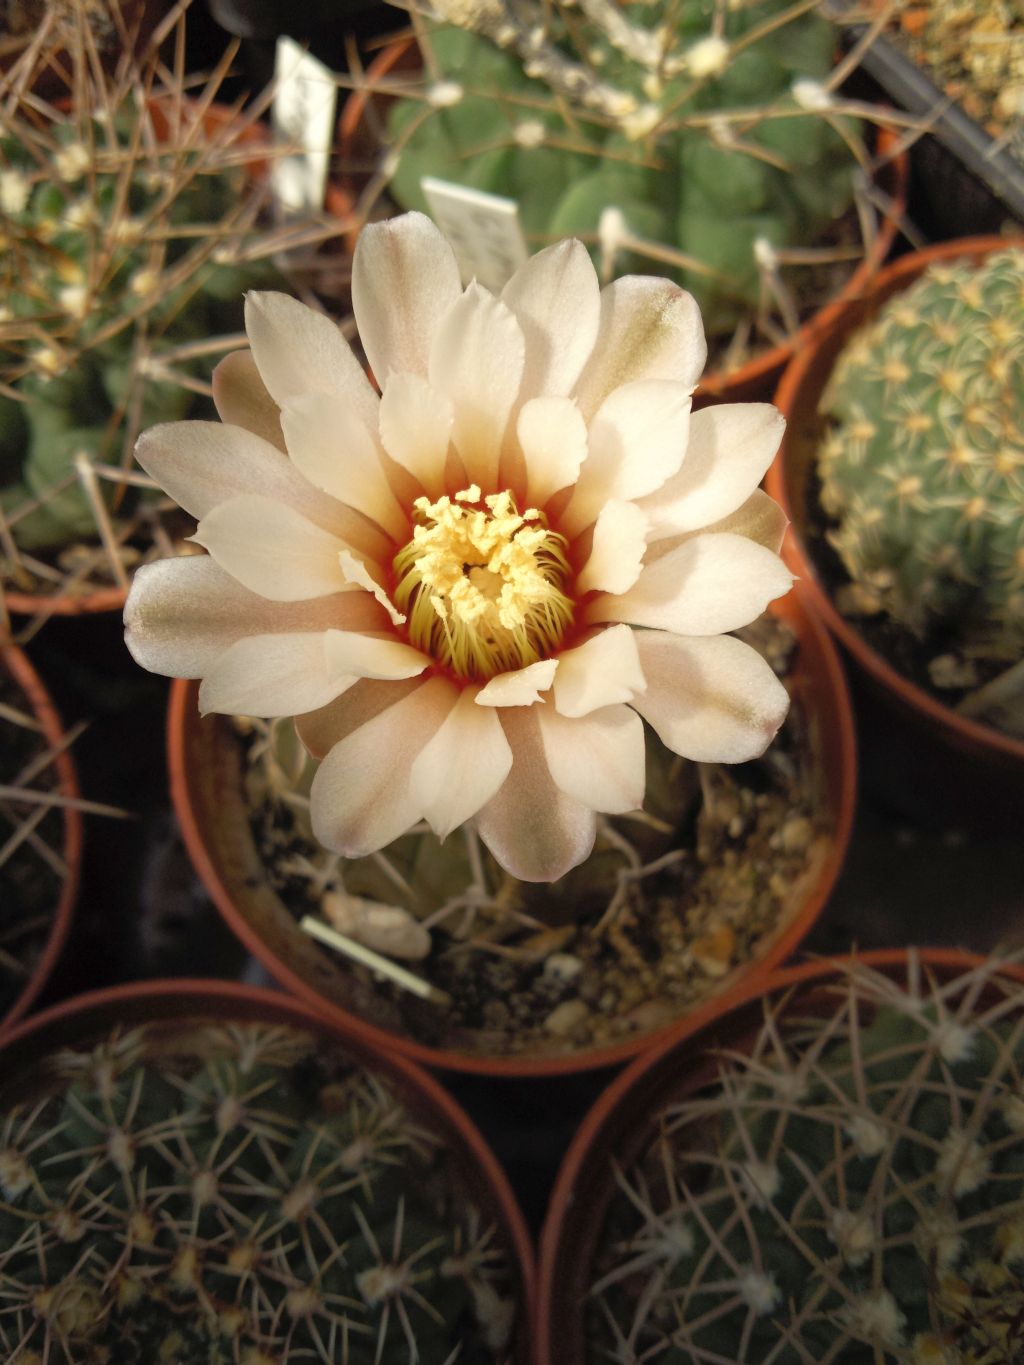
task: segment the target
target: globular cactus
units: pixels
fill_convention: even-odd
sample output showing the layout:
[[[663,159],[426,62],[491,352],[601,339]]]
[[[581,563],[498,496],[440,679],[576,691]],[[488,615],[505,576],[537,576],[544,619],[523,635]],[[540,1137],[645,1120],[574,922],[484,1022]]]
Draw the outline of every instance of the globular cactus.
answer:
[[[287,1361],[319,1361],[326,1365],[438,1365],[451,1360],[493,1365],[505,1361],[516,1310],[508,1259],[460,1184],[436,1133],[421,1125],[384,1080],[292,1026],[202,1022],[152,1025],[113,1033],[92,1048],[47,1056],[31,1095],[0,1108],[0,1349],[9,1365],[65,1365],[85,1361],[283,1365]]]
[[[463,3],[448,0],[433,7],[443,26],[420,29],[430,81],[394,106],[389,115],[391,190],[404,207],[427,209],[419,179],[426,174],[516,198],[526,234],[537,245],[568,234],[588,240],[604,278],[638,271],[672,275],[698,298],[707,330],[717,335],[764,312],[769,299],[791,324],[792,302],[779,274],[786,251],[816,243],[852,207],[858,130],[825,88],[837,39],[834,28],[808,5],[774,0],[727,6],[692,0],[667,7],[659,0],[619,8],[601,0],[513,8],[500,0]]]
[[[68,548],[104,539],[93,587],[113,577],[126,586],[123,566],[152,551],[154,492],[131,456],[139,431],[156,423],[214,415],[209,382],[210,358],[240,345],[244,289],[283,286],[277,262],[287,247],[310,247],[337,231],[327,216],[310,213],[281,224],[269,212],[269,172],[275,151],[258,118],[262,105],[227,109],[216,102],[232,51],[204,81],[183,72],[187,3],[176,8],[146,40],[123,37],[124,49],[104,64],[97,56],[99,7],[73,0],[60,23],[47,25],[0,82],[0,583],[36,592],[49,591],[78,562]],[[38,77],[63,72],[67,93],[48,102],[33,93]],[[114,5],[107,18],[125,23]]]
[[[997,251],[979,265],[956,261],[930,267],[918,281],[883,305],[842,352],[820,404],[830,426],[818,452],[822,505],[836,525],[827,533],[853,583],[852,608],[886,615],[920,641],[930,655],[945,661],[950,652],[989,675],[1012,664],[1024,654],[1024,361],[1020,340],[1024,321],[1024,251]],[[933,680],[941,686],[941,663]]]
[[[863,966],[848,967],[817,998],[776,996],[755,1041],[719,1061],[716,1081],[659,1111],[651,1144],[633,1168],[620,1173],[588,1306],[595,1361],[605,1357],[596,1347],[612,1339],[629,1346],[617,1359],[786,1365],[827,1360],[838,1365],[941,1365],[1016,1361],[1019,1354],[971,1354],[984,1342],[1021,1340],[1020,1274],[1024,1250],[1024,989],[989,962],[941,985],[911,961],[905,987]]]

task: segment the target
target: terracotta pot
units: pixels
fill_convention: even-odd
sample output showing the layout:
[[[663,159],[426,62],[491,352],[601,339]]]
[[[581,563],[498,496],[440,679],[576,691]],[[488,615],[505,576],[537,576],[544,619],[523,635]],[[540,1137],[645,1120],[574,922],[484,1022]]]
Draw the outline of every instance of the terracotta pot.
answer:
[[[78,888],[82,850],[82,818],[79,810],[66,805],[63,809],[63,843],[61,851],[62,877],[59,894],[44,947],[25,985],[6,1014],[0,1017],[0,1035],[4,1033],[27,1012],[43,988],[55,966],[68,933]],[[47,747],[56,747],[63,741],[64,731],[59,716],[40,678],[22,650],[10,643],[0,643],[0,667],[23,694],[28,708],[36,718]],[[79,793],[75,767],[69,751],[64,749],[47,769],[56,772],[59,792],[63,797],[76,799]],[[6,824],[0,842],[5,841],[12,831]],[[15,774],[7,773],[2,780],[10,780]]]
[[[534,1254],[525,1221],[502,1167],[468,1115],[433,1077],[403,1057],[382,1053],[364,1038],[329,1024],[304,1005],[276,991],[209,979],[173,979],[114,986],[67,1000],[25,1022],[4,1038],[0,1054],[0,1096],[20,1098],[31,1094],[38,1077],[41,1059],[52,1051],[71,1046],[79,1049],[116,1028],[159,1022],[170,1032],[177,1023],[192,1027],[200,1018],[288,1027],[313,1033],[372,1074],[380,1075],[393,1088],[417,1120],[438,1135],[465,1192],[496,1231],[495,1244],[507,1254],[520,1306],[507,1365],[528,1365],[532,1358],[530,1326],[535,1286]]]
[[[19,590],[0,583],[0,593],[7,610],[14,615],[28,615],[44,621],[50,616],[77,616],[122,611],[127,598],[127,589],[115,585],[93,588],[80,594],[65,592],[49,594]],[[253,157],[246,163],[248,172],[256,183],[263,180],[269,172],[269,161],[264,154],[268,146],[268,136],[263,123],[250,122],[237,133],[237,145],[252,149]],[[211,142],[225,137],[225,132],[238,118],[236,111],[215,103],[204,109],[202,120],[204,132]],[[167,137],[175,122],[174,103],[168,99],[153,99],[150,105],[150,114],[157,137]],[[58,108],[67,108],[68,100],[58,101]]]
[[[768,399],[777,380],[793,353],[809,343],[826,324],[831,310],[844,300],[859,297],[888,256],[896,236],[899,220],[905,211],[909,162],[905,154],[894,154],[898,139],[894,132],[879,127],[876,146],[881,157],[890,158],[881,171],[880,182],[890,206],[870,249],[838,294],[804,324],[791,339],[767,349],[735,369],[705,374],[694,396],[697,407],[710,400],[732,402]],[[388,107],[399,95],[355,88],[345,102],[338,122],[338,146],[343,168],[369,168],[375,162],[380,145],[378,129],[383,127]],[[414,38],[408,37],[390,41],[367,68],[368,83],[391,79],[399,89],[401,77],[419,72],[422,64]],[[353,214],[362,187],[369,179],[368,171],[353,169],[328,188],[328,207],[341,219]],[[348,236],[349,249],[354,251],[358,228]]]
[[[665,1103],[691,1096],[716,1078],[722,1054],[747,1054],[765,1021],[765,996],[793,995],[784,1007],[799,1014],[834,1010],[834,1001],[820,989],[834,981],[843,965],[858,962],[904,983],[915,969],[907,950],[881,950],[846,958],[810,962],[776,973],[770,980],[734,996],[730,1002],[712,1002],[695,1013],[670,1042],[650,1051],[615,1078],[583,1120],[568,1149],[554,1185],[540,1241],[536,1335],[538,1365],[591,1365],[584,1343],[584,1313],[603,1224],[616,1186],[612,1167],[627,1171],[647,1147],[655,1130],[657,1112]],[[913,954],[920,966],[944,982],[983,963],[982,957],[952,949],[919,949]],[[1019,982],[1024,979],[1021,967],[1004,969]]]
[[[452,1070],[508,1076],[565,1074],[609,1066],[624,1061],[680,1027],[676,1022],[612,1044],[574,1052],[512,1056],[481,1054],[426,1044],[417,1037],[417,1011],[435,1008],[412,1001],[403,1011],[348,972],[339,956],[317,946],[303,931],[267,880],[253,839],[243,795],[239,745],[227,717],[198,717],[197,683],[179,680],[172,684],[168,720],[168,749],[172,797],[188,851],[212,899],[245,945],[281,983],[339,1026],[428,1064]],[[796,631],[799,654],[790,686],[804,716],[819,763],[820,808],[828,813],[832,834],[822,855],[790,889],[789,902],[773,934],[761,942],[759,954],[716,982],[716,991],[730,998],[790,956],[818,918],[837,877],[849,842],[855,799],[855,745],[851,710],[841,667],[825,632],[790,595],[772,608]]]
[[[791,522],[783,553],[800,579],[798,588],[855,662],[859,678],[867,682],[872,724],[880,727],[880,743],[895,778],[891,790],[892,798],[929,817],[969,821],[975,815],[988,827],[1000,811],[1019,823],[1020,800],[1024,797],[1024,743],[963,716],[897,672],[838,611],[832,601],[807,531],[813,508],[812,476],[824,423],[818,412],[819,402],[840,351],[857,328],[872,319],[886,300],[911,284],[930,264],[964,257],[979,261],[991,252],[1015,244],[1024,248],[1024,238],[981,237],[937,244],[904,256],[886,268],[862,298],[847,301],[796,355],[784,375],[774,400],[788,419],[786,435],[764,486],[785,510]],[[904,799],[899,792],[900,773],[909,789]],[[976,798],[981,789],[985,794],[980,810]]]

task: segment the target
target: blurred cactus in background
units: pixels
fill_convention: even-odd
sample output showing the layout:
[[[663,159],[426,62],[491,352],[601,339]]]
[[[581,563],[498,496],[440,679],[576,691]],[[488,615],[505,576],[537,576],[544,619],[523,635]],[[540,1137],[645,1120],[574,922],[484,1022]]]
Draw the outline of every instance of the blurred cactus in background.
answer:
[[[264,1365],[295,1359],[354,1365],[438,1365],[447,1360],[483,1365],[504,1361],[515,1314],[506,1257],[462,1190],[439,1136],[421,1125],[384,1081],[298,1030],[268,1025],[164,1022],[110,1035],[90,1050],[65,1051],[47,1058],[29,1099],[0,1109],[0,1346],[11,1365],[65,1365],[84,1360],[139,1365],[178,1361]]]
[[[823,507],[836,524],[828,535],[853,583],[843,602],[853,612],[885,615],[925,644],[935,685],[974,686],[1017,665],[1024,655],[1024,366],[1020,340],[1024,326],[1024,251],[996,251],[980,266],[966,261],[932,265],[920,280],[888,301],[852,339],[840,357],[820,405],[831,421],[819,454]],[[1016,719],[1006,711],[1006,729],[1024,734],[1024,681],[1017,686]]]
[[[77,2],[48,9],[51,23],[0,79],[0,535],[0,583],[36,591],[59,588],[67,568],[87,581],[91,568],[122,583],[138,550],[124,544],[139,532],[144,543],[156,533],[147,478],[131,462],[138,431],[154,423],[210,413],[209,357],[242,344],[242,290],[281,283],[273,258],[282,248],[332,235],[327,219],[274,228],[268,217],[268,169],[273,150],[257,119],[269,101],[266,95],[244,110],[214,103],[233,56],[232,44],[205,80],[184,74],[185,6],[175,6],[144,43],[125,28],[115,57],[109,56],[106,29],[125,25],[117,6]],[[36,91],[40,79],[62,77],[64,94],[44,99]],[[102,537],[105,548],[60,556],[62,548]]]
[[[933,981],[912,956],[905,986],[858,964],[850,967],[814,1001],[783,995],[765,1003],[765,1024],[751,1044],[719,1061],[717,1082],[661,1109],[646,1153],[634,1167],[619,1173],[590,1299],[591,1341],[619,1343],[621,1360],[728,1361],[741,1365],[829,1360],[837,1365],[996,1365],[1018,1360],[1024,1337],[1020,1276],[1024,1247],[1024,990],[991,961],[944,984]]]
[[[568,234],[588,241],[603,279],[634,272],[669,274],[697,296],[709,334],[736,333],[732,348],[741,354],[752,340],[776,342],[795,329],[802,300],[790,266],[817,273],[817,289],[835,287],[837,265],[860,257],[865,249],[852,208],[858,193],[863,208],[870,158],[860,140],[859,123],[831,91],[838,33],[813,4],[771,0],[725,5],[705,0],[644,0],[623,9],[601,0],[510,7],[502,0],[438,0],[427,19],[415,18],[426,76],[415,87],[396,81],[392,89],[407,94],[391,108],[388,119],[390,146],[383,168],[395,197],[404,207],[427,209],[419,179],[429,175],[516,198],[526,235],[534,247]]]

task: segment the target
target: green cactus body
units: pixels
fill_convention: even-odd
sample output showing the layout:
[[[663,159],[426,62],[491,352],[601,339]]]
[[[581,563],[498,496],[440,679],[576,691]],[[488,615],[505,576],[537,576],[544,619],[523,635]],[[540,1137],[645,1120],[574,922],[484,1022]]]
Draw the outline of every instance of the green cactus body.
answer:
[[[176,355],[184,345],[240,330],[243,289],[278,284],[280,275],[268,259],[239,265],[230,253],[206,252],[201,225],[215,235],[247,199],[246,172],[240,165],[210,171],[197,169],[203,152],[156,146],[146,112],[136,119],[126,114],[111,123],[65,121],[48,125],[45,136],[54,143],[54,170],[40,171],[32,140],[17,127],[0,141],[0,231],[5,243],[2,277],[6,335],[0,345],[0,379],[9,389],[0,398],[0,503],[19,549],[51,551],[98,532],[95,512],[76,472],[74,458],[84,453],[92,463],[123,464],[136,432],[156,423],[212,414],[212,406],[188,386],[209,371],[209,356]],[[111,511],[120,506],[126,490],[104,480],[98,486]],[[28,500],[42,503],[26,515],[20,510]],[[237,249],[238,231],[225,234]],[[128,489],[128,504],[141,495]]]
[[[546,12],[545,24],[519,37],[484,6],[456,17],[466,28],[440,27],[424,39],[440,79],[416,98],[400,99],[389,111],[389,137],[397,155],[390,189],[404,207],[426,210],[419,179],[427,174],[518,198],[525,231],[538,245],[572,232],[590,242],[604,277],[638,271],[672,274],[696,294],[711,330],[726,331],[757,308],[764,292],[753,245],[760,238],[781,248],[809,244],[852,205],[854,160],[839,130],[856,135],[851,121],[804,111],[789,92],[795,81],[822,82],[830,70],[835,32],[819,15],[777,0],[725,7],[702,0],[686,0],[671,8],[672,32],[662,31],[663,4],[629,5],[628,22],[641,45],[662,44],[658,58],[624,52],[596,16],[555,5]],[[597,240],[603,212],[618,208],[632,237],[652,245],[652,252],[627,244],[608,258]]]
[[[1008,1365],[1019,1356],[976,1353],[967,1348],[1006,1339],[1014,1320],[1022,1331],[1020,1274],[1024,1261],[1024,997],[1018,984],[1003,978],[992,1003],[981,1007],[978,994],[995,969],[989,964],[945,987],[905,990],[865,969],[853,968],[818,1006],[771,1008],[753,1047],[720,1063],[718,1083],[659,1112],[655,1138],[641,1161],[618,1178],[588,1309],[592,1342],[607,1341],[610,1322],[636,1353],[628,1359],[787,1365],[823,1360],[849,1365]]]
[[[831,426],[818,454],[823,506],[837,524],[828,534],[853,582],[862,610],[882,612],[931,647],[959,649],[970,658],[1004,666],[1024,654],[1024,307],[1024,253],[1010,250],[994,254],[978,267],[966,262],[931,267],[920,280],[885,304],[842,353],[820,405]]]
[[[45,1061],[46,1083],[30,1098],[0,1112],[0,1344],[9,1365],[66,1365],[85,1360],[126,1365],[188,1361],[190,1365],[276,1365],[303,1360],[352,1365],[439,1365],[454,1358],[476,1365],[503,1360],[515,1313],[504,1255],[461,1192],[436,1135],[419,1124],[385,1082],[290,1026],[197,1024],[151,1026],[112,1035],[92,1050],[61,1053]]]

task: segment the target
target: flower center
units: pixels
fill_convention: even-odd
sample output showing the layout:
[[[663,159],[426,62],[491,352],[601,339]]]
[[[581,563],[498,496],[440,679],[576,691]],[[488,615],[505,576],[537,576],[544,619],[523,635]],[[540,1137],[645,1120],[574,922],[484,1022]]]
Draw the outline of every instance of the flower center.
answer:
[[[564,588],[570,576],[565,537],[548,529],[540,512],[531,508],[520,514],[509,490],[482,498],[480,488],[474,485],[450,497],[443,496],[433,503],[423,496],[413,504],[420,523],[414,527],[413,538],[394,557],[396,607],[407,615],[409,641],[467,680],[485,681],[499,673],[515,670],[547,657],[558,647],[573,618],[573,605]]]

